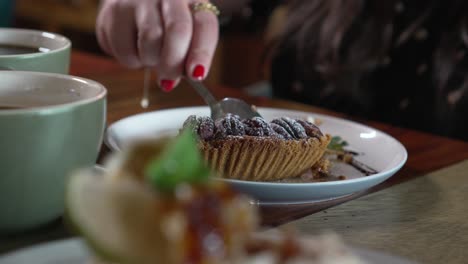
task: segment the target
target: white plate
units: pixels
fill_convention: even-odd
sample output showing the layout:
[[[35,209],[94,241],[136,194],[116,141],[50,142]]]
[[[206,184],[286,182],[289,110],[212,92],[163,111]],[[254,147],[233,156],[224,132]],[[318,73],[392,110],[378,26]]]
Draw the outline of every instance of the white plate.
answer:
[[[370,188],[386,180],[398,171],[405,163],[407,159],[407,152],[404,146],[394,138],[383,132],[364,125],[342,119],[319,114],[287,110],[283,109],[265,108],[259,107],[259,111],[266,120],[270,120],[276,117],[286,116],[294,118],[318,118],[324,122],[320,125],[321,130],[334,136],[339,136],[348,142],[350,147],[363,154],[356,159],[380,172],[379,173],[364,177],[354,177],[347,174],[350,179],[338,181],[306,183],[275,183],[231,180],[227,180],[239,190],[252,196],[262,204],[282,204],[305,203],[327,200],[352,194]],[[136,140],[143,138],[156,138],[169,135],[176,135],[184,122],[189,115],[209,115],[209,107],[188,107],[164,110],[140,114],[128,117],[111,124],[106,131],[105,142],[112,150],[117,151]]]
[[[0,256],[0,264],[83,264],[90,263],[91,255],[85,244],[81,239],[73,238],[37,245]],[[354,251],[366,261],[370,263],[389,264],[414,264],[416,263],[398,257],[371,250],[353,248]]]

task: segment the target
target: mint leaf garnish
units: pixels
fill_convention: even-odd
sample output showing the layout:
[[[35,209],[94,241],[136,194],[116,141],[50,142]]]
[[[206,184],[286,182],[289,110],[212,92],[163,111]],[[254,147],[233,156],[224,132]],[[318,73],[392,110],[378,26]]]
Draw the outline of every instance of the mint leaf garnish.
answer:
[[[210,175],[209,169],[207,168],[197,147],[196,139],[192,131],[185,129],[180,135],[167,145],[162,154],[148,165],[145,174],[146,179],[158,190],[165,192],[172,192],[180,183],[199,183],[208,179]]]
[[[344,149],[344,147],[348,146],[348,143],[342,139],[342,138],[338,136],[333,136],[331,140],[327,147],[327,148],[332,150],[343,151]]]

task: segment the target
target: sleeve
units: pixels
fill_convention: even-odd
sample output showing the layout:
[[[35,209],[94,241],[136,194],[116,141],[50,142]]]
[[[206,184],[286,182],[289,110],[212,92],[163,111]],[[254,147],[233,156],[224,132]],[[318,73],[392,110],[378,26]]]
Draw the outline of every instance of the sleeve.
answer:
[[[233,16],[225,19],[221,24],[224,28],[226,30],[232,29],[232,27],[239,29],[246,32],[257,32],[262,30],[267,23],[270,16],[273,10],[280,4],[286,1],[276,0],[251,0],[246,7],[244,7],[240,13]]]
[[[253,16],[261,17],[265,17],[269,16],[274,8],[280,4],[285,1],[277,0],[251,0],[250,5],[251,11]]]

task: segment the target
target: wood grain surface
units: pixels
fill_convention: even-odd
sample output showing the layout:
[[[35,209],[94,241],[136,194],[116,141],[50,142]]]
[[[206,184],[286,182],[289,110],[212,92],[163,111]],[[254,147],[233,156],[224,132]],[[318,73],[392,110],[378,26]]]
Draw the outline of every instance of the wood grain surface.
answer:
[[[467,263],[468,257],[468,205],[468,160],[396,186],[358,199],[314,215],[309,216],[290,224],[298,229],[301,233],[316,234],[327,230],[338,233],[349,243],[357,246],[374,249],[407,257],[422,263]]]

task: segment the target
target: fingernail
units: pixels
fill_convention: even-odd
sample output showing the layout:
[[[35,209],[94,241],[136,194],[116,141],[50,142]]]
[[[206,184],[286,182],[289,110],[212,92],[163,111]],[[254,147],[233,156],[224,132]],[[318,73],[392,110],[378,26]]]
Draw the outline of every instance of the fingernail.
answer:
[[[198,80],[202,80],[204,77],[205,73],[205,69],[203,65],[196,65],[194,69],[192,74],[193,78],[197,79]]]
[[[161,80],[160,84],[161,88],[164,92],[169,92],[174,88],[175,82],[174,80]]]

